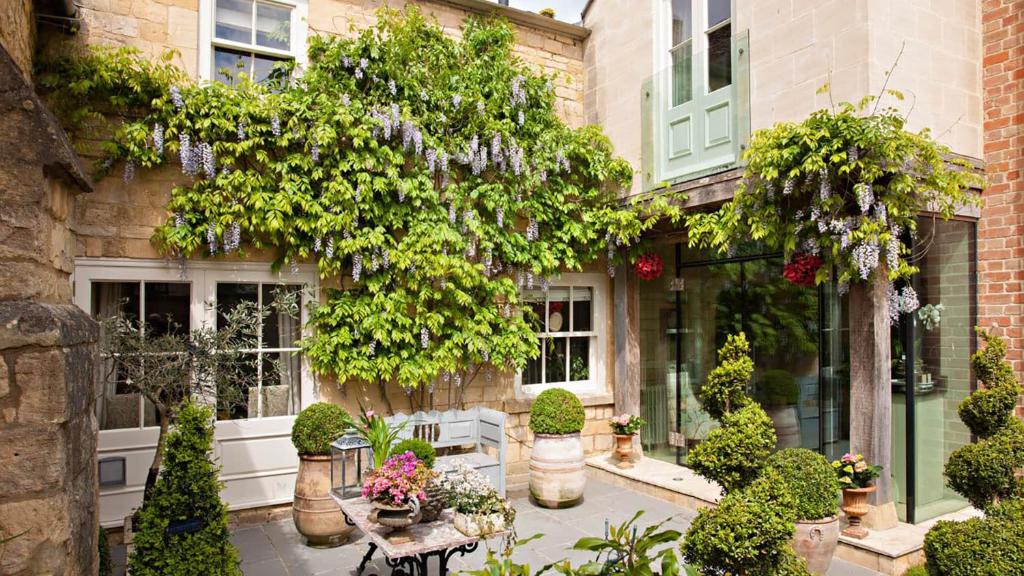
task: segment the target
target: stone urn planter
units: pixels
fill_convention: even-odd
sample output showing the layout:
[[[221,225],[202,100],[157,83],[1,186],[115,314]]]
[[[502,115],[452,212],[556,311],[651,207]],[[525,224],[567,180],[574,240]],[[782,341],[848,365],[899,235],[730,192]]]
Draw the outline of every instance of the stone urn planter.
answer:
[[[508,528],[503,514],[499,513],[487,514],[470,514],[455,512],[453,521],[454,525],[458,531],[467,536],[474,537],[478,537],[498,533],[504,531]]]
[[[794,551],[805,560],[809,571],[813,574],[823,576],[827,573],[838,545],[840,529],[838,515],[833,517],[817,520],[800,520],[795,523],[796,528],[792,544]]]
[[[634,467],[633,461],[633,442],[636,435],[628,435],[614,434],[615,444],[614,454],[619,460],[617,467],[622,469],[626,469]]]
[[[378,502],[371,502],[374,508],[369,519],[383,526],[397,530],[403,530],[420,522],[422,515],[421,507],[418,500],[412,499],[406,505],[400,506],[389,505]]]
[[[842,490],[843,496],[842,510],[846,515],[849,522],[849,526],[841,531],[843,535],[855,538],[862,539],[868,535],[868,531],[861,526],[862,517],[866,515],[870,510],[868,502],[868,498],[871,493],[875,492],[876,488],[873,484],[863,488],[846,488]]]
[[[558,435],[554,434],[535,434],[534,444],[529,463],[529,485],[530,493],[538,505],[548,508],[567,508],[579,504],[582,500],[586,480],[584,454],[580,433]]]
[[[331,455],[299,455],[300,461],[295,486],[293,505],[293,518],[297,531],[307,539],[308,545],[315,547],[334,547],[344,543],[354,528],[346,524],[337,504],[330,495],[330,475]]]

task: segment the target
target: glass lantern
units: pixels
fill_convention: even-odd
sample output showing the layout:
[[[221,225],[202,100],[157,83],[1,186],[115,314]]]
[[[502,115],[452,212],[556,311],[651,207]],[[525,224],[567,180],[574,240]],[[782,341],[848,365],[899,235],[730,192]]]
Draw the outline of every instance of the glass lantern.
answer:
[[[363,467],[372,465],[372,454],[369,444],[355,433],[351,431],[331,443],[331,492],[337,499],[346,499],[361,496]]]

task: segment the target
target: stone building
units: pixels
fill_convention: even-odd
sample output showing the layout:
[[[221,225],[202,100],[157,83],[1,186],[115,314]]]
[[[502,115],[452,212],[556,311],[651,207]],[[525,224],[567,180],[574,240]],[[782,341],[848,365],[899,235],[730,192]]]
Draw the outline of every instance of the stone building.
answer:
[[[994,326],[1008,339],[1018,376],[1023,368],[1021,323],[1024,189],[1021,184],[1023,67],[1022,0],[952,0],[879,2],[875,0],[591,0],[575,25],[481,0],[416,0],[455,36],[467,14],[496,12],[517,27],[517,55],[545,72],[558,72],[558,111],[567,124],[599,123],[635,170],[631,196],[665,184],[689,194],[688,208],[710,207],[730,197],[742,172],[741,155],[751,132],[890,87],[906,93],[911,129],[929,128],[939,141],[983,169],[989,184],[980,213],[967,211],[948,223],[922,215],[921,227],[929,241],[915,285],[924,305],[941,306],[940,321],[909,318],[893,331],[891,454],[894,508],[903,522],[916,523],[962,508],[965,503],[942,485],[941,467],[950,451],[971,440],[955,415],[957,403],[976,385],[965,367],[975,344],[972,325]],[[102,462],[124,465],[124,476],[99,489],[98,521],[113,528],[138,504],[156,434],[151,407],[113,384],[97,383],[95,407],[69,403],[60,416],[33,409],[25,383],[84,354],[96,334],[79,311],[101,316],[126,301],[138,317],[170,314],[189,328],[215,320],[206,302],[262,301],[274,285],[322,287],[312,265],[272,274],[268,257],[195,259],[183,270],[156,251],[149,238],[166,219],[169,190],[183,178],[173,167],[142,174],[129,184],[113,177],[90,183],[75,155],[36,99],[31,99],[31,59],[37,35],[44,44],[55,23],[72,22],[81,43],[136,46],[151,58],[175,49],[175,62],[198,81],[217,81],[217,69],[240,61],[256,74],[275,59],[304,60],[307,39],[313,34],[345,34],[373,22],[380,0],[77,0],[75,12],[60,12],[69,3],[16,0],[0,8],[0,38],[7,58],[2,120],[6,126],[31,126],[39,138],[17,139],[13,130],[0,130],[4,151],[17,149],[28,156],[0,158],[4,182],[0,232],[5,265],[0,271],[0,299],[41,302],[44,308],[16,305],[12,314],[50,313],[51,326],[73,326],[30,341],[1,336],[0,439],[0,463],[18,462],[15,438],[47,425],[55,447],[78,460],[30,463],[55,475],[49,486],[95,486],[94,452]],[[755,395],[767,386],[784,386],[788,401],[769,408],[785,445],[810,447],[832,458],[858,446],[851,414],[848,302],[834,286],[794,290],[781,279],[781,255],[753,253],[727,260],[688,249],[684,230],[664,227],[650,237],[666,265],[663,277],[644,283],[626,266],[610,280],[601,269],[563,276],[549,298],[586,303],[593,329],[574,335],[591,341],[586,380],[525,383],[522,375],[469,383],[465,400],[509,413],[509,489],[524,489],[531,441],[526,422],[531,398],[539,387],[559,383],[578,393],[587,407],[586,448],[596,454],[612,448],[606,420],[613,412],[638,412],[650,422],[641,439],[646,458],[666,463],[668,479],[712,425],[695,400],[728,320],[750,331],[777,324],[791,327],[780,339],[795,345],[781,353],[754,338]],[[290,503],[297,459],[288,437],[296,410],[320,399],[350,408],[385,403],[378,391],[313,375],[292,345],[306,318],[276,317],[277,339],[255,353],[287,359],[286,377],[257,389],[243,417],[218,421],[214,452],[224,466],[225,498],[233,511]],[[20,570],[43,559],[38,530],[0,559]],[[0,479],[0,537],[20,529],[4,522],[28,487]],[[289,28],[287,44],[266,43],[237,22],[249,17]],[[66,372],[63,394],[80,402],[85,370]],[[74,535],[98,513],[93,500],[66,532]],[[784,305],[766,316],[758,303],[770,294]],[[77,426],[99,426],[97,435],[58,436]],[[438,383],[436,408],[447,409],[450,387]],[[35,347],[64,363],[32,363]],[[873,559],[873,568],[897,571],[897,561]],[[64,543],[85,553],[85,541],[69,536]],[[8,199],[26,199],[17,214]],[[38,500],[53,503],[56,492],[47,491]],[[389,392],[400,411],[404,394]]]

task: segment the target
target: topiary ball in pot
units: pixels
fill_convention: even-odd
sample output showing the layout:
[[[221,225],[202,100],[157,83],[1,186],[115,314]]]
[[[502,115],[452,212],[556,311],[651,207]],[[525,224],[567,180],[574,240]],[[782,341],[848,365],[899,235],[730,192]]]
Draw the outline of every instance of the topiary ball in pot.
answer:
[[[778,451],[767,460],[766,469],[777,472],[785,484],[785,488],[794,498],[797,519],[793,547],[797,554],[805,560],[809,571],[815,574],[826,574],[838,544],[839,534],[838,499],[840,491],[835,472],[825,457],[811,450],[800,448],[791,448]]]
[[[585,484],[585,460],[580,433],[584,427],[586,416],[582,403],[572,392],[559,388],[552,388],[540,393],[531,405],[529,427],[534,433],[534,442],[529,463],[529,484],[531,496],[538,505],[549,508],[565,508],[575,506],[582,501]]]
[[[421,508],[421,523],[429,523],[437,520],[444,508],[447,500],[445,493],[436,481],[436,474],[427,484],[425,491],[427,497]],[[416,438],[409,438],[399,442],[392,447],[391,455],[402,454],[406,452],[412,452],[428,469],[433,469],[436,459],[436,450],[429,442]]]
[[[302,410],[296,418],[292,431],[292,442],[298,452],[300,461],[296,479],[293,503],[293,520],[299,533],[306,537],[308,545],[316,547],[334,547],[345,542],[352,529],[338,512],[337,506],[330,494],[331,486],[331,443],[344,434],[351,424],[351,418],[343,408],[330,403],[318,402]]]

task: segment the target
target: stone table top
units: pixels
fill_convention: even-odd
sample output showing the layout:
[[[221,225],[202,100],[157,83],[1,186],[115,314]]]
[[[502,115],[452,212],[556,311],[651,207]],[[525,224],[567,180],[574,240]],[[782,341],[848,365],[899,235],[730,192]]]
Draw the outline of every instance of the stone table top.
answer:
[[[387,536],[395,531],[370,520],[369,515],[374,509],[371,503],[363,498],[354,498],[342,499],[332,494],[344,515],[364,533],[391,560],[470,545],[480,541],[480,537],[467,536],[456,529],[453,520],[454,514],[452,510],[445,510],[436,521],[428,523],[418,523],[400,532],[406,537],[393,542]],[[508,532],[488,534],[486,538],[502,537]]]

